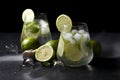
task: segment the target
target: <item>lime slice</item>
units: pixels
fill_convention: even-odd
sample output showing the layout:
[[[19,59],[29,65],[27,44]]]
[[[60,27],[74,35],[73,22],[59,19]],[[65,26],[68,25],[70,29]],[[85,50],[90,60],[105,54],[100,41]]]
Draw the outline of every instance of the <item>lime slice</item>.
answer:
[[[24,50],[35,49],[39,47],[40,45],[39,41],[36,39],[32,37],[28,37],[30,38],[25,38],[21,43],[21,48],[24,52]]]
[[[32,22],[33,21],[35,16],[34,17],[34,13],[32,9],[25,9],[22,14],[22,19],[24,23]]]
[[[71,61],[80,61],[83,56],[82,51],[80,50],[78,45],[69,43],[67,45],[66,43],[65,50],[64,54],[67,59]]]
[[[58,56],[62,57],[64,52],[64,42],[62,37],[61,35],[59,41],[57,51]]]
[[[41,46],[36,50],[35,55],[36,60],[42,62],[50,61],[53,57],[54,58],[55,55],[54,50],[52,47],[53,46],[47,45],[43,45]]]
[[[63,32],[70,32],[72,27],[72,22],[71,18],[67,15],[65,14],[61,14],[61,15],[57,17],[56,22],[56,24],[58,31]]]
[[[25,37],[34,37],[36,40],[40,35],[41,30],[39,24],[39,23],[32,21],[34,22],[32,22],[25,24],[23,28],[24,28],[23,31],[23,33]]]

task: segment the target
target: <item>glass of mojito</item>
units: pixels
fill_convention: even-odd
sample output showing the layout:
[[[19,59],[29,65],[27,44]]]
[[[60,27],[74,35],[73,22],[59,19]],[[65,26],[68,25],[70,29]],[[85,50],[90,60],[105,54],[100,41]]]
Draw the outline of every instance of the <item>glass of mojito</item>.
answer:
[[[52,39],[51,32],[50,31],[49,24],[47,19],[47,15],[44,13],[40,13],[35,15],[32,9],[26,9],[23,11],[22,18],[23,22],[23,26],[21,34],[21,38],[20,41],[22,42],[24,39],[32,37],[33,38],[34,38],[39,41],[40,46],[41,45]]]
[[[70,16],[64,15],[63,16],[61,15],[62,16],[58,18],[56,23],[57,27],[60,32],[59,43],[58,42],[57,52],[57,56],[58,60],[62,61],[62,63],[66,66],[73,67],[77,67],[89,64],[93,58],[93,52],[89,42],[90,40],[90,36],[88,31],[88,27],[86,23],[84,22],[73,22],[72,24],[72,22],[69,17]],[[64,20],[68,23],[62,22],[64,23],[61,23],[61,19],[62,21]]]
[[[52,40],[52,37],[49,25],[47,17],[48,16],[44,13],[38,13],[37,15],[36,13],[35,21],[39,23],[41,31],[40,35],[39,40],[41,44],[41,45],[49,41],[50,40]]]

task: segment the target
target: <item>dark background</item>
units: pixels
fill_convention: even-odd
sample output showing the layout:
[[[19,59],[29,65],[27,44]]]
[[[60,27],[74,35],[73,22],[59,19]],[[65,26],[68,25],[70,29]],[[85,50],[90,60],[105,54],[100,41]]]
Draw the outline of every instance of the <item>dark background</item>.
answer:
[[[23,25],[22,18],[22,13],[26,8],[30,8],[34,10],[35,13],[43,12],[47,14],[48,19],[50,26],[51,31],[57,31],[55,24],[55,23],[57,16],[63,13],[69,15],[74,23],[75,21],[86,22],[88,25],[89,31],[92,32],[103,32],[101,31],[110,32],[120,32],[119,27],[119,11],[120,9],[119,2],[107,1],[94,1],[70,0],[14,0],[11,2],[12,1],[6,2],[6,1],[2,4],[0,5],[3,5],[1,10],[2,15],[1,16],[2,20],[1,20],[3,25],[1,27],[0,32],[21,32],[22,26]]]

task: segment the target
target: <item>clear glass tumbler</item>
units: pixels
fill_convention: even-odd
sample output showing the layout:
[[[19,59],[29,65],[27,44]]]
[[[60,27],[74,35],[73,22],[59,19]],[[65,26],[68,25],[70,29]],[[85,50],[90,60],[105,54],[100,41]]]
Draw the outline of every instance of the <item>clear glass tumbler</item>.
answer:
[[[88,27],[86,23],[82,22],[73,22],[72,30],[69,32],[61,32],[58,45],[57,52],[57,56],[58,60],[60,60],[65,66],[74,67],[78,67],[89,64],[93,58],[93,52],[91,47],[89,43],[90,37],[88,30]]]

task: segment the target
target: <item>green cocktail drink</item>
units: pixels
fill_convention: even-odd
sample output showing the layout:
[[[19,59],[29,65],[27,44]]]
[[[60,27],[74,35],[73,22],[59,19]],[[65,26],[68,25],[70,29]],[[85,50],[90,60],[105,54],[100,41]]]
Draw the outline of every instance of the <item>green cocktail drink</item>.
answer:
[[[66,26],[59,26],[56,27],[61,29],[60,38],[59,36],[59,41],[57,49],[57,56],[58,60],[62,61],[65,66],[73,67],[77,67],[89,64],[93,58],[93,53],[90,43],[89,45],[90,37],[88,30],[87,25],[86,23],[78,22],[77,24],[75,23],[74,25],[74,23],[69,27],[69,26],[65,29],[70,30],[68,31],[64,30]],[[67,19],[70,21],[68,18],[68,15],[66,18],[65,14],[64,16],[64,18],[65,16],[67,21]],[[62,21],[60,21],[55,22],[58,23]],[[60,18],[63,17],[61,14],[61,17],[58,17]],[[71,28],[71,31],[70,29],[66,29],[69,28]],[[64,20],[61,19],[63,22]],[[58,19],[56,19],[58,20],[60,19]],[[64,25],[64,21],[63,24]],[[65,25],[67,25],[66,23]]]
[[[22,15],[23,25],[22,31],[21,34],[21,41],[20,39],[21,43],[24,39],[32,37],[33,38],[34,38],[39,41],[40,45],[42,45],[48,41],[52,39],[51,32],[50,31],[49,24],[47,20],[47,15],[45,13],[41,13],[37,15],[35,15],[32,9],[25,9]]]

